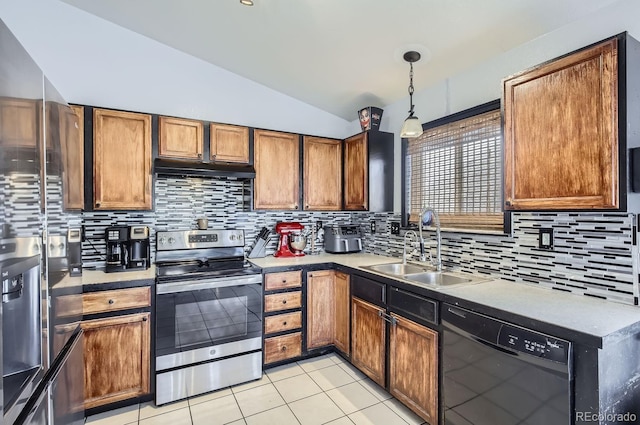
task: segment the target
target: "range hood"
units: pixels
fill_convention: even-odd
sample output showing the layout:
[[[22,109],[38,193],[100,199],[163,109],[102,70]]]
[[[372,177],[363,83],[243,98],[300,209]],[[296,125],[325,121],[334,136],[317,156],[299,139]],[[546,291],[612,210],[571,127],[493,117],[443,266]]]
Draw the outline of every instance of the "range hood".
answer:
[[[251,179],[255,178],[255,169],[253,165],[245,164],[217,163],[197,163],[184,161],[163,159],[157,158],[154,163],[154,173],[161,175],[173,175],[212,178]]]

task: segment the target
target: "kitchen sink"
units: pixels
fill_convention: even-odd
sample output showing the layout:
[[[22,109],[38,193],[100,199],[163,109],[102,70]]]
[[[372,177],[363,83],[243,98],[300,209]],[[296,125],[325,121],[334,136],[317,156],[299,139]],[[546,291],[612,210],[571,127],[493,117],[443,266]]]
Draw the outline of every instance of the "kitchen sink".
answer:
[[[475,280],[468,278],[441,272],[423,272],[425,273],[408,274],[403,276],[404,279],[414,282],[427,284],[437,286],[446,286],[472,282]]]
[[[387,264],[381,264],[363,267],[363,268],[380,273],[401,276],[403,275],[420,273],[428,271],[425,267],[417,266],[419,265],[396,263],[389,263]]]

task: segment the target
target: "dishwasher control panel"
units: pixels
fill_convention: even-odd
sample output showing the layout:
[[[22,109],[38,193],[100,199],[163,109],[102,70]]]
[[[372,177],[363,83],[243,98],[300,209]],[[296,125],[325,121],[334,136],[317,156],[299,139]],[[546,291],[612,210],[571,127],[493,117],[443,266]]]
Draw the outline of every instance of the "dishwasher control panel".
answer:
[[[524,329],[507,324],[503,324],[498,335],[498,344],[504,347],[520,352],[562,363],[566,363],[568,360],[570,342],[561,340],[533,331]]]

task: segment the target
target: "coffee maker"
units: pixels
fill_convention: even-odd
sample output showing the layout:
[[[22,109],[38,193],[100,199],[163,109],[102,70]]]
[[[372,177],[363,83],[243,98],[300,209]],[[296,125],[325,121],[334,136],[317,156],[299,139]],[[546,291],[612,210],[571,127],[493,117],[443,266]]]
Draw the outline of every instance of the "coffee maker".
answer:
[[[105,233],[106,246],[107,250],[106,255],[106,265],[105,272],[117,272],[126,271],[128,256],[128,226],[112,226],[106,228]]]
[[[298,222],[277,222],[275,229],[279,236],[279,242],[277,251],[274,254],[275,257],[292,257],[303,256],[305,255],[303,251],[306,245],[306,237],[301,233],[304,228],[304,226]]]
[[[146,226],[129,226],[128,251],[128,259],[126,267],[128,269],[148,269],[150,265],[150,255],[149,228]]]

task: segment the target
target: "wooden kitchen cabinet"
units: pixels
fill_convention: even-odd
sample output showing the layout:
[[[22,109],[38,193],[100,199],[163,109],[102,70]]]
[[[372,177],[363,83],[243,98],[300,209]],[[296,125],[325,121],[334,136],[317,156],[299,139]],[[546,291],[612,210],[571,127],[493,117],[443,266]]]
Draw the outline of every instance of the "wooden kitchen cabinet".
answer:
[[[344,140],[343,185],[343,202],[345,210],[369,211],[376,212],[393,211],[393,197],[394,137],[391,133],[376,131],[368,131],[353,136]]]
[[[4,98],[0,100],[0,140],[2,140],[3,146],[35,148],[40,140],[38,135],[40,110],[42,107],[41,101],[26,99],[20,99]]]
[[[307,297],[306,301],[307,315],[307,349],[312,349],[334,344],[335,316],[335,272],[331,270],[309,272],[307,276]]]
[[[393,313],[390,316],[396,321],[390,326],[389,357],[389,390],[391,394],[430,424],[437,424],[438,416],[438,336],[437,332]]]
[[[632,70],[624,69],[624,65],[640,63],[637,58],[624,60],[628,50],[638,57],[638,42],[625,35],[621,35],[512,76],[503,80],[504,126],[504,206],[506,210],[595,210],[626,209],[626,150],[625,141],[636,143],[635,138],[626,138],[627,133],[637,133],[638,124],[632,122],[627,129],[626,116],[621,110],[638,110],[638,84],[627,84],[623,77]],[[634,49],[624,49],[633,43]]]
[[[303,142],[303,153],[304,157],[303,164],[303,201],[305,210],[336,211],[342,209],[342,142],[338,140],[315,137],[305,136]]]
[[[59,110],[59,125],[62,156],[62,160],[63,172],[62,176],[63,182],[63,205],[65,210],[80,210],[84,209],[84,110],[83,106],[73,105],[68,106],[64,105],[60,105]]]
[[[217,162],[249,163],[250,159],[249,150],[249,128],[240,126],[214,123],[210,125],[210,160]]]
[[[82,321],[81,326],[84,331],[85,409],[88,409],[144,395],[150,393],[150,313],[140,313]]]
[[[350,353],[350,280],[348,274],[340,272],[335,272],[334,299],[334,343],[336,348],[348,357]]]
[[[158,121],[159,130],[158,149],[158,156],[165,158],[195,160],[201,160],[203,156],[204,130],[203,122],[195,120],[161,116]]]
[[[94,200],[93,207],[97,210],[152,210],[152,181],[151,166],[152,154],[151,131],[151,115],[100,109],[94,109]]]
[[[361,133],[344,140],[344,206],[345,210],[368,210],[368,154],[367,133]]]
[[[384,309],[352,296],[351,343],[351,362],[376,383],[383,387],[385,386],[385,373],[386,367],[385,363],[386,359],[385,354],[386,337],[385,335],[386,323],[379,313]]]
[[[300,181],[299,158],[300,144],[298,135],[264,130],[254,130],[254,164],[256,171],[256,176],[254,180],[254,209],[299,210],[299,191]]]

